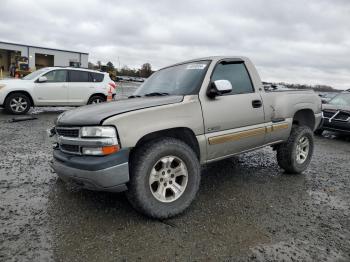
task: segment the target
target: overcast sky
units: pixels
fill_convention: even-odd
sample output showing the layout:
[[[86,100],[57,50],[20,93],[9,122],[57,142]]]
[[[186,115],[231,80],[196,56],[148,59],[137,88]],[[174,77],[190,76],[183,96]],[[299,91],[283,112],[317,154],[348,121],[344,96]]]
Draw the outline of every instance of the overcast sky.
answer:
[[[350,0],[236,0],[202,0],[194,1],[186,0],[164,1],[131,0],[117,1],[61,0],[57,1],[37,0],[1,0],[0,15],[0,40],[26,44],[88,52],[90,61],[111,61],[117,66],[140,67],[142,63],[149,62],[155,70],[172,63],[193,58],[214,55],[237,55],[248,56],[258,67],[262,79],[266,81],[283,81],[292,83],[325,84],[338,88],[350,88]]]

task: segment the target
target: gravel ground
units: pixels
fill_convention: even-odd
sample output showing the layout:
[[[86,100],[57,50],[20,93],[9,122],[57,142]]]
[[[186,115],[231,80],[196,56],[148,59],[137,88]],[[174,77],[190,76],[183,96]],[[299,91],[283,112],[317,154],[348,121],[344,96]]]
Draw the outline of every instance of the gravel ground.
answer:
[[[274,152],[269,148],[264,149],[203,167],[201,187],[197,199],[183,215],[166,221],[149,220],[135,212],[128,203],[124,195],[81,190],[65,186],[50,169],[51,143],[47,137],[46,132],[62,109],[45,108],[32,111],[38,119],[21,122],[8,122],[13,117],[0,112],[0,261],[88,261],[151,260],[193,261],[204,260],[248,261],[350,261],[350,140],[327,133],[324,137],[316,137],[315,154],[308,170],[301,175],[286,175],[278,168]],[[133,87],[123,85],[119,91],[117,99],[127,96]]]

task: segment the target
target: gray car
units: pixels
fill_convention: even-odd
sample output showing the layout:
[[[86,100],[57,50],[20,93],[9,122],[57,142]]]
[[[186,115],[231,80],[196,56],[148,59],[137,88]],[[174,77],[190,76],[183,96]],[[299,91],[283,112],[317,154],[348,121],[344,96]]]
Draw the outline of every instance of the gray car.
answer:
[[[320,135],[322,134],[324,130],[334,131],[340,133],[350,135],[350,92],[345,91],[339,94],[332,99],[327,103],[322,105],[322,123],[318,129],[315,132]]]
[[[208,57],[179,63],[162,69],[156,72],[127,100],[83,107],[68,111],[59,116],[52,132],[57,138],[57,144],[53,152],[53,168],[63,180],[76,183],[83,188],[115,192],[126,191],[129,201],[137,210],[150,217],[164,219],[181,213],[189,206],[196,196],[200,183],[202,165],[270,145],[276,150],[278,164],[287,173],[302,173],[310,163],[313,152],[313,132],[320,122],[321,116],[321,99],[312,91],[296,91],[290,90],[270,92],[265,92],[256,69],[249,59],[244,57]]]

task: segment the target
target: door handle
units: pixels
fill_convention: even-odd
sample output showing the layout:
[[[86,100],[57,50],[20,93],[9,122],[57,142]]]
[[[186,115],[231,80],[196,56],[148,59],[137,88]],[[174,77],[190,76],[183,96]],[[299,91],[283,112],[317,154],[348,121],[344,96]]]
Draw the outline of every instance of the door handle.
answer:
[[[260,108],[262,105],[262,101],[260,100],[253,100],[252,103],[253,108]]]

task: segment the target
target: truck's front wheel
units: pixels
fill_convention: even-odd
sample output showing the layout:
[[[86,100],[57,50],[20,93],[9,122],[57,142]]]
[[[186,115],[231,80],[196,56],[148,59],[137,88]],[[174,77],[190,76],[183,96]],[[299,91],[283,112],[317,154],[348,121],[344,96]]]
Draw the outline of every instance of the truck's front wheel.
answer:
[[[182,141],[171,138],[166,138],[154,142],[148,143],[136,150],[132,157],[131,161],[129,190],[127,192],[127,196],[131,204],[139,211],[144,214],[153,218],[164,219],[177,215],[184,211],[191,203],[194,199],[198,190],[200,182],[200,166],[196,155],[190,147]]]
[[[293,126],[290,136],[286,142],[278,146],[277,151],[277,160],[280,167],[284,169],[288,173],[293,174],[297,174],[303,172],[308,166],[311,160],[312,155],[314,147],[313,134],[312,130],[308,127],[304,126]]]

